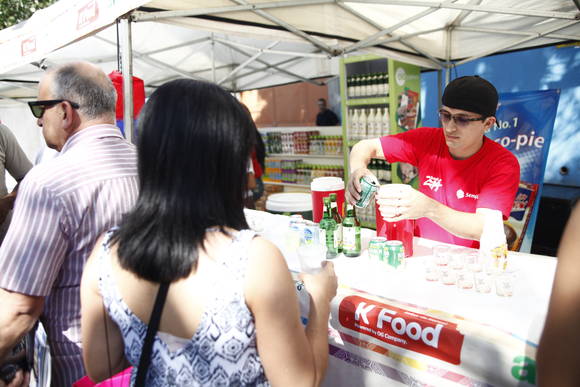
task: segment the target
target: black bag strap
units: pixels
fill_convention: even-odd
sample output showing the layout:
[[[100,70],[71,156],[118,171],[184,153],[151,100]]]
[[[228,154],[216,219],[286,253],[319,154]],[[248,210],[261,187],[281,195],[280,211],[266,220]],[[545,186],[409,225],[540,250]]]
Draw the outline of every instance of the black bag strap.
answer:
[[[169,286],[168,281],[160,284],[152,312],[150,318],[146,335],[143,345],[136,377],[135,386],[137,387],[141,387],[145,386],[145,378],[146,378],[150,362],[153,343],[155,335],[158,329]]]

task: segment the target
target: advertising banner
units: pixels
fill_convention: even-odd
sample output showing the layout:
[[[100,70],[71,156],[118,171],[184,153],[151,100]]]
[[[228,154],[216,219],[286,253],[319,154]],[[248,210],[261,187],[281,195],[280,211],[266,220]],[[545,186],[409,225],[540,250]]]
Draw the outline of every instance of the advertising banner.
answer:
[[[29,19],[12,27],[0,31],[0,67],[5,72],[26,64],[39,61],[46,57],[49,53],[97,31],[115,22],[118,17],[144,4],[148,0],[61,0],[46,8],[38,11]]]
[[[404,132],[417,128],[420,124],[420,71],[419,67],[409,64],[395,61],[389,61],[390,87],[390,103],[396,110],[396,114],[391,115],[391,120],[390,125],[392,134]],[[408,163],[393,163],[391,167],[391,175],[393,183],[402,183],[409,184],[416,188],[418,187],[418,168]]]
[[[329,368],[322,386],[377,386],[394,385],[433,386],[533,386],[536,382],[535,361],[536,345],[516,335],[491,326],[440,311],[420,307],[395,300],[380,297],[342,286],[332,302],[331,311],[330,346]]]
[[[521,171],[520,184],[509,219],[504,223],[510,250],[530,252],[534,229],[539,203],[545,168],[560,94],[560,90],[544,90],[527,92],[505,93],[500,94],[496,125],[490,129],[486,135],[512,152],[518,159]]]

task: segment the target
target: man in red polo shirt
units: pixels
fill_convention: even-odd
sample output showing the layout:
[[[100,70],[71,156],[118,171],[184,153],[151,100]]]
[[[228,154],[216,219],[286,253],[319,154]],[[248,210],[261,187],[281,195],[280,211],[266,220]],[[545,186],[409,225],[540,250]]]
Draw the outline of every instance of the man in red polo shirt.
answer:
[[[497,91],[491,83],[477,76],[467,76],[455,79],[446,87],[442,99],[442,105],[439,115],[443,128],[418,128],[402,133],[361,141],[354,146],[350,155],[350,167],[351,173],[346,192],[347,200],[353,204],[360,196],[360,180],[362,176],[373,174],[366,168],[372,158],[386,159],[390,163],[403,161],[419,168],[419,190],[411,189],[378,198],[381,214],[386,221],[396,221],[404,219],[417,219],[415,235],[443,242],[478,248],[483,226],[485,209],[500,210],[505,220],[509,215],[518,186],[520,175],[519,163],[514,155],[499,144],[491,140],[484,135],[496,122],[495,114],[498,101]]]

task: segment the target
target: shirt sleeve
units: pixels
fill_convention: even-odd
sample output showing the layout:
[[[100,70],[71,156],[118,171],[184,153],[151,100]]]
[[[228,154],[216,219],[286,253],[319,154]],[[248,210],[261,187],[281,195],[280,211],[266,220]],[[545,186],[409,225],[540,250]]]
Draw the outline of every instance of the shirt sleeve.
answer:
[[[419,162],[419,155],[424,153],[426,148],[430,146],[435,135],[436,128],[418,128],[401,133],[380,137],[382,149],[386,159],[390,163],[399,162],[403,162],[418,166]]]
[[[23,151],[13,133],[4,125],[0,125],[0,130],[3,142],[5,157],[5,168],[16,181],[22,180],[27,173],[32,167],[32,165]]]
[[[29,295],[44,296],[48,295],[59,273],[69,246],[65,233],[67,215],[63,205],[53,193],[27,178],[21,184],[15,205],[13,220],[5,239],[0,248],[0,287],[9,290]]]
[[[516,157],[513,154],[509,153],[497,160],[493,167],[489,168],[489,174],[481,189],[477,203],[477,208],[487,208],[501,211],[503,215],[504,220],[508,219],[514,202],[515,196],[519,186],[520,176],[520,166]]]

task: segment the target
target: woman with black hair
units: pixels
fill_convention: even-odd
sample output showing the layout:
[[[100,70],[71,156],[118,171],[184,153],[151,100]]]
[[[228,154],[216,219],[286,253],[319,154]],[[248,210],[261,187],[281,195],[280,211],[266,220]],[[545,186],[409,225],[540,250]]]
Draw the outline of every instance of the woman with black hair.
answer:
[[[140,194],[135,206],[118,227],[112,229],[99,240],[86,265],[81,286],[83,354],[87,374],[95,381],[100,381],[132,365],[137,368],[155,299],[161,284],[169,284],[157,334],[154,339],[145,384],[149,386],[244,385],[269,385],[310,386],[320,384],[328,361],[328,342],[327,331],[330,301],[336,292],[337,283],[332,265],[327,265],[318,275],[304,275],[303,279],[311,295],[311,310],[306,328],[301,325],[294,284],[280,251],[272,244],[249,230],[243,211],[246,169],[255,137],[253,124],[239,102],[227,92],[213,84],[190,80],[176,80],[163,85],[153,93],[141,114],[138,159]]]

